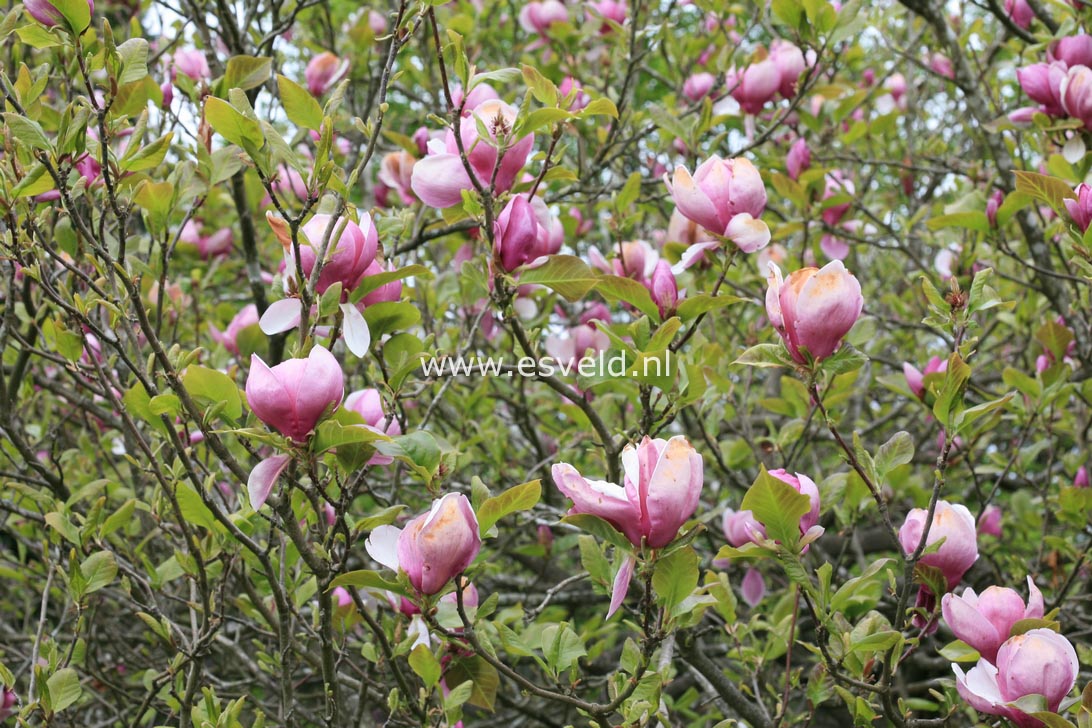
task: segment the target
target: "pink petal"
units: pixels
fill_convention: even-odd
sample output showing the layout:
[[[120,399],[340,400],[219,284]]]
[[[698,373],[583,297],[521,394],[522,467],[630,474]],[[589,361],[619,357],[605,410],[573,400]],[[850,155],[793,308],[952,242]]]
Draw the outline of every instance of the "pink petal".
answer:
[[[621,565],[612,585],[612,591],[610,607],[607,616],[607,620],[619,609],[627,594],[634,571],[636,559],[632,553],[627,555]]]
[[[417,162],[414,166],[411,178],[411,187],[415,195],[426,205],[437,208],[448,208],[462,203],[462,190],[473,190],[473,185],[458,154],[445,153],[428,156]]]
[[[754,568],[749,568],[746,573],[742,581],[741,590],[744,601],[752,608],[758,605],[763,598],[766,592],[766,586],[761,572]]]
[[[259,320],[259,327],[266,335],[273,335],[293,329],[299,325],[301,318],[301,303],[299,299],[291,298],[285,298],[271,304]]]
[[[260,462],[252,471],[248,479],[247,487],[251,505],[255,511],[259,510],[267,500],[276,481],[291,459],[289,455],[275,455]]]
[[[716,241],[705,242],[697,243],[688,247],[682,254],[679,261],[671,268],[672,273],[677,276],[690,267],[703,259],[706,251],[716,249],[720,247],[720,243]]]
[[[717,230],[722,228],[714,203],[699,187],[686,168],[680,165],[676,168],[672,182],[671,191],[678,209],[687,218],[709,230]]]

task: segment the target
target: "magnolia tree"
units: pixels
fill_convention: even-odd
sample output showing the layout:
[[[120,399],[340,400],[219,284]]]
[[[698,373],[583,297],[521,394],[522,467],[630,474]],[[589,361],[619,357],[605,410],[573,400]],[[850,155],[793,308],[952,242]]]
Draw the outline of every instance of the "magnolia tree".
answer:
[[[0,164],[0,723],[22,726],[849,726],[1092,727],[1092,492],[1086,467],[1092,419],[1092,153],[1092,7],[1083,0],[829,2],[396,0],[364,7],[335,0],[198,2],[25,0],[0,20],[4,144]]]

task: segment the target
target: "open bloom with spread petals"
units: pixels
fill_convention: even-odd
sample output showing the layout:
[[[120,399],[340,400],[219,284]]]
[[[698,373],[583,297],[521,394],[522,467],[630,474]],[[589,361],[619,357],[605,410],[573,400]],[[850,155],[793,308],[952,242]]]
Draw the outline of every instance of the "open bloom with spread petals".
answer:
[[[24,8],[31,17],[38,22],[47,27],[53,27],[64,22],[64,17],[60,10],[49,0],[26,0],[24,3]],[[93,0],[88,0],[88,7],[91,14],[95,13]],[[78,28],[77,32],[83,28]]]
[[[957,689],[960,695],[970,706],[983,713],[1007,718],[1021,728],[1039,728],[1043,723],[1011,704],[1027,696],[1038,695],[1044,697],[1046,710],[1056,712],[1075,684],[1079,668],[1078,658],[1072,644],[1063,636],[1049,629],[1041,628],[1010,638],[1002,644],[997,653],[996,666],[983,657],[967,674],[957,663],[952,665],[957,681]]]
[[[1010,588],[991,586],[978,595],[970,586],[959,596],[949,593],[942,598],[942,611],[945,620],[955,636],[979,652],[982,657],[992,663],[996,661],[999,648],[1010,637],[1013,626],[1022,619],[1041,618],[1045,612],[1042,594],[1028,575],[1029,598],[1026,605],[1018,593]]]
[[[645,545],[654,549],[662,548],[675,539],[681,526],[692,516],[698,504],[703,483],[703,459],[684,437],[676,436],[667,441],[647,437],[637,446],[627,445],[621,456],[624,473],[623,485],[585,478],[569,463],[556,463],[552,469],[553,480],[561,492],[573,501],[572,513],[592,514],[606,520],[635,546]],[[621,605],[632,577],[635,560],[631,554],[624,562],[615,579],[609,616]]]
[[[251,368],[245,387],[248,404],[257,417],[266,424],[297,443],[304,443],[324,415],[338,407],[344,395],[344,375],[336,358],[325,348],[316,345],[306,358],[288,359],[270,369],[258,355],[252,355]]]
[[[449,130],[443,141],[433,140],[428,143],[429,155],[414,164],[411,179],[412,190],[419,199],[427,205],[437,208],[447,208],[462,203],[462,190],[470,191],[476,189],[459,156],[459,149],[453,132]],[[460,137],[474,176],[482,187],[489,187],[498,158],[497,143],[507,144],[517,118],[517,109],[499,100],[489,99],[474,108],[473,114],[488,131],[490,139],[480,139],[476,118],[462,118],[460,124]],[[534,135],[530,134],[511,144],[502,154],[494,183],[494,193],[502,193],[509,190],[522,169],[534,144]]]
[[[364,546],[373,559],[389,568],[404,572],[415,589],[422,595],[433,595],[443,590],[450,581],[469,567],[480,551],[481,543],[477,518],[466,497],[458,493],[450,493],[433,502],[429,511],[414,518],[402,529],[389,525],[379,526],[371,533]]]
[[[859,282],[838,259],[819,269],[812,267],[797,270],[785,280],[776,264],[770,263],[769,287],[766,296],[767,317],[781,337],[794,361],[805,363],[804,351],[816,361],[827,358],[837,350],[843,338],[855,324],[863,309],[863,298]]]
[[[665,176],[665,180],[679,210],[684,216],[713,233],[729,238],[744,252],[756,252],[770,241],[770,231],[766,224],[759,219],[767,204],[767,194],[760,174],[751,162],[742,158],[725,160],[714,156],[700,164],[692,177],[685,167],[678,166],[670,180]]]
[[[305,78],[308,89],[313,96],[320,97],[325,94],[328,90],[348,73],[350,65],[347,59],[341,59],[331,52],[325,51],[312,58],[305,68]]]
[[[650,548],[661,548],[674,540],[680,528],[696,509],[703,482],[703,462],[701,456],[683,436],[676,436],[668,440],[645,438],[638,446],[628,445],[623,451],[624,485],[586,479],[567,463],[555,464],[552,469],[554,482],[562,492],[574,502],[571,513],[589,513],[607,520],[637,547],[644,541]]]
[[[235,315],[222,333],[216,327],[210,324],[210,332],[214,340],[221,344],[226,349],[233,354],[239,355],[237,340],[239,335],[244,329],[258,324],[259,318],[256,304],[248,304]]]
[[[344,322],[343,336],[347,346],[358,358],[364,356],[369,349],[371,341],[367,325],[358,307],[348,302],[349,295],[367,273],[375,258],[378,246],[378,237],[369,215],[363,213],[358,224],[344,217],[335,221],[332,215],[316,214],[302,227],[298,236],[300,267],[305,279],[309,281],[325,239],[330,236],[325,252],[325,262],[319,274],[314,291],[320,295],[337,282],[342,285],[341,308]],[[292,329],[300,324],[302,305],[299,298],[289,297],[275,302],[267,308],[260,321],[262,332],[271,335]],[[268,212],[267,219],[284,250],[285,273],[284,278],[285,291],[291,293],[296,282],[296,256],[288,226],[284,221]]]
[[[975,518],[964,505],[938,501],[928,533],[926,548],[944,539],[938,550],[923,555],[918,563],[938,568],[944,575],[950,588],[954,587],[978,558],[977,535]],[[899,531],[899,540],[904,552],[910,556],[917,548],[925,529],[929,511],[917,508],[911,510]]]

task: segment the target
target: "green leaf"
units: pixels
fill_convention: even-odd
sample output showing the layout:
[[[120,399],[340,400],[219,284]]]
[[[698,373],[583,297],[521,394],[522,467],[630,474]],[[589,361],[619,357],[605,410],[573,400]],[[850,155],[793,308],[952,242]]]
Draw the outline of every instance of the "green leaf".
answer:
[[[356,303],[373,291],[392,282],[412,277],[428,280],[435,278],[433,272],[420,264],[414,264],[392,271],[386,271],[364,277],[350,295],[350,301]]]
[[[368,325],[373,343],[385,334],[413,327],[421,318],[420,310],[413,304],[407,301],[381,302],[369,306],[364,310],[363,315]]]
[[[736,360],[732,364],[740,364],[762,368],[791,366],[792,362],[783,346],[779,344],[759,344],[749,348]]]
[[[121,64],[117,79],[117,85],[120,87],[140,81],[148,76],[147,61],[149,46],[148,41],[142,38],[131,38],[116,48],[120,58]]]
[[[431,473],[438,467],[442,454],[440,448],[433,435],[426,431],[420,430],[395,438],[395,442],[409,461]]]
[[[580,301],[600,280],[582,259],[570,255],[555,255],[550,257],[540,266],[521,272],[519,284],[536,284],[543,285],[553,290],[571,302]]]
[[[218,413],[230,420],[236,421],[243,415],[242,400],[239,389],[233,380],[222,372],[195,364],[191,364],[182,375],[181,380],[184,388],[197,403],[207,408],[221,404]]]
[[[609,523],[600,517],[590,514],[574,514],[562,517],[561,522],[571,525],[612,544],[619,548],[630,551],[633,547],[625,536],[617,530]]]
[[[511,487],[498,495],[487,499],[478,510],[477,515],[480,531],[483,535],[488,532],[493,525],[502,518],[512,513],[529,510],[537,504],[541,496],[541,481],[536,480]]]
[[[580,637],[565,621],[559,624],[550,624],[542,630],[542,651],[547,664],[556,674],[562,672],[575,664],[579,658],[587,654],[584,644]]]
[[[113,553],[106,551],[99,551],[86,558],[80,565],[80,569],[84,578],[87,582],[83,589],[84,595],[97,591],[109,585],[117,575],[118,567]]]
[[[1011,630],[1011,636],[1022,635],[1033,629],[1049,629],[1056,632],[1060,631],[1060,623],[1054,620],[1039,618],[1029,618],[1019,620],[1014,624]]]
[[[4,120],[10,131],[16,145],[49,151],[51,148],[51,143],[42,128],[37,122],[19,114],[7,112],[3,114]]]
[[[51,675],[47,681],[50,707],[55,714],[61,712],[78,701],[82,695],[82,689],[77,672],[72,668],[64,668]]]
[[[966,211],[937,216],[927,221],[926,225],[928,229],[933,230],[952,227],[970,229],[986,233],[990,228],[989,220],[984,212],[978,211]]]
[[[261,127],[257,121],[242,114],[226,101],[217,97],[211,96],[206,98],[204,110],[206,120],[213,129],[229,142],[249,151],[260,149],[264,144],[264,139]]]
[[[657,561],[652,580],[653,588],[662,601],[665,608],[670,613],[690,595],[697,586],[699,578],[699,559],[695,550],[688,545]]]
[[[132,172],[155,168],[162,162],[168,151],[173,137],[173,132],[169,132],[150,143],[142,147],[135,144],[130,145],[120,162],[120,166],[123,171]]]
[[[474,687],[467,703],[489,711],[493,711],[499,684],[499,674],[496,669],[480,656],[476,655],[469,658],[456,658],[449,666],[444,675],[444,679],[448,686],[456,686],[470,681]]]
[[[866,636],[859,640],[854,641],[850,647],[850,652],[880,652],[888,650],[902,639],[901,633],[893,630],[883,630]]]
[[[939,649],[938,653],[946,659],[952,662],[971,663],[976,663],[980,657],[979,652],[960,640],[956,640]]]
[[[238,88],[245,91],[258,87],[269,79],[272,68],[272,59],[245,55],[232,56],[227,62],[225,73],[222,82],[224,89]]]
[[[792,549],[799,540],[801,535],[799,527],[801,517],[810,510],[810,499],[787,483],[768,474],[764,466],[760,466],[760,472],[758,477],[744,496],[740,510],[750,510],[757,521],[765,526],[768,537],[778,541],[786,547]]]
[[[537,101],[547,106],[555,106],[558,102],[558,89],[550,80],[545,77],[534,67],[527,65],[523,65],[521,69],[522,75],[526,84]]]
[[[331,581],[330,589],[338,587],[351,587],[369,589],[375,589],[389,591],[401,595],[407,595],[406,591],[398,582],[387,580],[378,573],[371,570],[358,570],[341,574]]]
[[[1063,361],[1069,346],[1074,339],[1072,331],[1066,326],[1050,319],[1036,331],[1035,337],[1051,354],[1055,361]]]
[[[277,74],[277,81],[279,96],[287,116],[291,122],[302,129],[317,130],[321,127],[323,116],[322,109],[317,100],[304,88],[281,74]]]
[[[51,0],[52,4],[57,8],[68,23],[70,29],[78,35],[81,34],[89,27],[91,19],[91,10],[87,0]]]
[[[911,462],[915,451],[914,443],[912,438],[905,430],[896,433],[878,449],[874,459],[876,469],[881,479],[894,468]]]
[[[676,313],[683,322],[688,322],[707,312],[747,300],[733,295],[721,295],[713,296],[706,294],[698,294],[686,298],[679,302]]]
[[[594,116],[608,116],[617,119],[619,115],[616,105],[608,98],[602,96],[591,101],[580,111],[579,116],[582,118]]]
[[[950,414],[962,407],[962,400],[971,372],[970,368],[957,353],[953,353],[950,357],[944,380],[933,407],[933,414],[943,426],[950,429]]]
[[[647,288],[636,280],[624,277],[612,275],[599,275],[595,286],[597,291],[609,301],[621,301],[627,303],[656,321],[660,320],[659,309],[653,301]],[[525,280],[521,277],[521,283]]]
[[[1046,203],[1061,215],[1066,216],[1067,212],[1064,206],[1064,199],[1074,199],[1076,196],[1069,184],[1057,178],[1033,172],[1018,170],[1013,172],[1015,179],[1015,190],[1029,195],[1033,198]]]
[[[413,649],[408,658],[408,662],[411,668],[422,680],[426,687],[433,688],[439,681],[442,671],[440,663],[426,644],[419,644]]]
[[[568,110],[552,107],[547,107],[534,110],[529,114],[521,118],[518,127],[520,137],[536,132],[544,127],[548,127],[558,122],[567,121],[572,115]]]
[[[178,481],[175,493],[181,514],[188,524],[200,526],[209,530],[214,530],[217,526],[217,521],[214,515],[194,488],[187,483]]]

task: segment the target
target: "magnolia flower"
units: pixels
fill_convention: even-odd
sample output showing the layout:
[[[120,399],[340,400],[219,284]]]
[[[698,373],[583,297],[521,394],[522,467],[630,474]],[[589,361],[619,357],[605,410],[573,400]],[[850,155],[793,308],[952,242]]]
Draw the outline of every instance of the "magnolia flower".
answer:
[[[1092,69],[1085,66],[1078,66],[1069,68],[1059,88],[1059,93],[1063,107],[1070,117],[1081,120],[1087,129],[1092,129]]]
[[[320,97],[339,81],[348,73],[350,65],[348,59],[339,59],[333,52],[326,51],[314,57],[307,65],[305,71],[305,78],[308,89],[313,96]]]
[[[239,351],[237,341],[239,335],[244,329],[258,324],[259,320],[256,304],[248,304],[235,315],[229,323],[226,329],[222,332],[210,323],[209,327],[212,338],[233,354],[238,355]]]
[[[680,212],[695,223],[712,232],[730,239],[744,252],[756,252],[770,241],[770,229],[759,219],[766,206],[767,194],[760,174],[751,162],[742,158],[724,160],[714,155],[698,167],[692,177],[684,166],[678,166],[670,180],[665,176],[665,181]]]
[[[493,191],[498,194],[509,191],[526,162],[534,143],[534,135],[530,134],[518,140],[510,140],[517,116],[517,109],[498,100],[487,100],[476,107],[472,115],[488,129],[489,139],[480,139],[477,122],[474,118],[462,118],[460,122],[460,136],[471,170],[480,186],[489,187],[492,181]],[[453,131],[448,131],[444,141],[433,140],[428,143],[429,155],[415,163],[411,177],[411,186],[415,195],[425,204],[437,208],[446,208],[461,204],[463,191],[473,191],[475,187],[463,164]],[[511,144],[501,156],[497,167],[498,150],[493,144]],[[493,174],[495,166],[498,170],[494,179]]]
[[[930,358],[923,371],[920,371],[910,363],[904,361],[903,368],[904,376],[908,386],[913,394],[920,400],[924,400],[926,392],[924,378],[931,374],[938,374],[943,373],[947,370],[948,360],[935,356]]]
[[[944,595],[942,602],[942,610],[945,621],[956,637],[979,652],[982,657],[991,663],[996,662],[999,648],[1010,637],[1013,626],[1020,620],[1043,617],[1044,603],[1042,594],[1028,575],[1029,598],[1026,605],[1016,590],[995,586],[989,587],[979,595],[969,586],[959,597],[951,593]]]
[[[1040,728],[1043,723],[1012,704],[1027,696],[1038,695],[1045,699],[1045,710],[1057,713],[1063,700],[1073,688],[1079,669],[1079,663],[1075,650],[1066,638],[1048,629],[1040,628],[1009,638],[998,650],[995,666],[984,657],[966,674],[957,663],[952,665],[957,681],[957,691],[970,706],[983,713],[1007,718],[1021,728]]]
[[[1070,216],[1082,233],[1086,232],[1092,222],[1092,187],[1082,181],[1075,190],[1076,198],[1065,198],[1063,201]]]
[[[964,505],[937,501],[925,546],[930,546],[944,539],[938,550],[921,555],[919,563],[937,568],[942,572],[947,580],[949,589],[955,586],[978,558],[976,525],[974,517]],[[908,555],[913,554],[918,547],[925,529],[928,513],[926,509],[918,508],[911,510],[899,531],[899,540],[904,552]]]
[[[429,511],[414,518],[402,529],[389,525],[378,526],[366,540],[365,547],[371,557],[388,568],[405,573],[413,587],[422,595],[431,596],[443,590],[450,581],[469,567],[480,551],[481,543],[477,518],[465,496],[457,493],[450,493],[433,502]]]
[[[299,230],[298,241],[300,268],[305,280],[309,280],[323,245],[323,241],[328,239],[324,261],[314,290],[319,296],[337,282],[342,286],[340,309],[343,315],[345,343],[351,352],[358,357],[366,356],[372,342],[368,327],[358,307],[348,302],[349,295],[366,274],[375,259],[378,246],[378,237],[369,215],[361,214],[360,225],[347,218],[334,219],[331,215],[319,214],[314,216]],[[296,328],[300,323],[302,311],[300,298],[290,297],[275,302],[269,306],[260,321],[261,330],[269,336]],[[283,248],[285,269],[284,284],[286,293],[291,293],[299,285],[296,280],[296,251],[287,224],[271,213],[267,213],[267,219]]]
[[[196,82],[205,81],[211,79],[211,72],[203,52],[195,49],[184,49],[180,48],[175,51],[172,57],[172,79],[176,78],[177,73],[181,73]]]
[[[863,299],[859,282],[838,259],[819,269],[811,267],[793,272],[786,281],[775,263],[770,263],[766,302],[767,316],[795,361],[802,363],[806,361],[805,354],[817,361],[827,358],[838,349],[843,338],[855,324],[863,309]]]
[[[634,546],[660,549],[674,540],[680,528],[692,515],[697,507],[703,482],[703,462],[701,456],[682,435],[667,440],[646,438],[638,445],[627,445],[621,456],[624,472],[623,485],[585,479],[571,464],[559,463],[552,467],[553,479],[559,490],[573,501],[572,513],[585,513],[599,516],[623,534]],[[627,593],[636,560],[631,553],[625,560],[615,580],[608,617],[618,609]]]
[[[226,255],[230,252],[233,242],[233,235],[230,227],[224,227],[207,236],[201,234],[201,223],[193,219],[189,219],[183,226],[178,235],[178,242],[186,246],[191,246],[197,251],[201,258],[206,260],[213,257]]]

